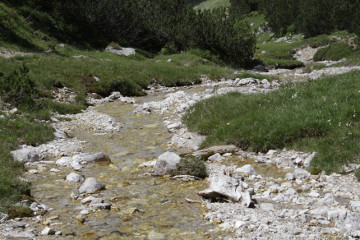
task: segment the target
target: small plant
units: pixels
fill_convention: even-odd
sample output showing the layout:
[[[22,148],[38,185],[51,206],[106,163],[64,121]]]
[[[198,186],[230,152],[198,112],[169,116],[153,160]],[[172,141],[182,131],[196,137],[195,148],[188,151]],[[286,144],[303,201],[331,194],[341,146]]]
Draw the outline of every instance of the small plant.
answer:
[[[161,53],[165,55],[167,55],[174,54],[179,52],[177,48],[177,47],[174,42],[170,42],[168,43],[161,49]]]
[[[14,206],[9,209],[8,212],[10,218],[25,217],[29,217],[33,216],[33,214],[32,210],[28,207],[21,205],[17,206]]]
[[[203,178],[207,177],[206,167],[205,163],[201,160],[195,157],[185,157],[184,159],[183,157],[177,165],[177,174],[182,174],[189,175],[201,178]]]

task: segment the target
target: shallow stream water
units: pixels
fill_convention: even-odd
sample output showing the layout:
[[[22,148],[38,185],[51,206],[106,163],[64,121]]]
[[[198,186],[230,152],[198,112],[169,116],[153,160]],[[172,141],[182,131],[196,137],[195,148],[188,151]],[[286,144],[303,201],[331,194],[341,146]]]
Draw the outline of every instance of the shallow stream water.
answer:
[[[180,179],[171,179],[167,176],[163,177],[155,177],[146,173],[152,169],[148,168],[139,169],[138,164],[155,159],[165,151],[172,151],[178,154],[191,151],[187,149],[168,148],[167,142],[172,138],[163,123],[162,117],[157,111],[147,115],[136,115],[131,112],[135,109],[135,105],[116,102],[97,105],[96,109],[111,116],[122,125],[120,131],[97,136],[88,132],[74,132],[76,138],[87,142],[84,152],[106,152],[110,157],[113,164],[87,164],[80,173],[85,177],[95,177],[106,186],[106,190],[91,195],[100,197],[112,203],[112,209],[91,213],[87,215],[84,223],[80,223],[75,217],[87,206],[81,203],[81,199],[74,199],[70,197],[72,192],[76,193],[80,184],[65,182],[65,177],[71,170],[66,168],[56,167],[62,171],[58,173],[43,173],[32,177],[32,194],[34,198],[54,209],[45,215],[43,219],[58,215],[58,218],[51,221],[51,228],[62,231],[63,235],[56,238],[71,239],[202,239],[220,239],[232,236],[231,232],[220,232],[216,226],[203,219],[204,209],[199,203],[191,204],[186,202],[185,198],[200,200],[197,192],[208,187],[207,180],[194,181],[184,181]],[[160,100],[166,97],[164,93],[156,93],[137,99],[140,102]],[[276,167],[256,165],[255,167],[260,173],[268,175],[277,173]],[[251,162],[251,160],[241,160],[237,157],[233,157],[229,163],[240,166]],[[55,238],[47,235],[44,239]],[[45,165],[44,168],[52,168]]]

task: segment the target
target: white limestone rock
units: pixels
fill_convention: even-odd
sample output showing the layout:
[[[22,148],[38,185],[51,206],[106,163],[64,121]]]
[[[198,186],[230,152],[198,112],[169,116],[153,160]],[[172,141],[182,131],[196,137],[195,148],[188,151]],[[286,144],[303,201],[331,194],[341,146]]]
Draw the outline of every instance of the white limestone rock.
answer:
[[[255,170],[252,165],[248,164],[247,164],[239,168],[236,168],[234,171],[234,172],[239,173],[245,173],[249,175],[249,176],[252,175],[258,175],[256,171]]]
[[[211,186],[207,189],[197,194],[205,198],[213,201],[224,200],[234,202],[241,202],[242,205],[249,207],[253,205],[253,201],[252,200],[251,195],[248,190],[244,188],[239,180],[223,174],[222,172],[215,172],[210,175],[208,180]]]
[[[219,153],[217,153],[212,155],[207,159],[210,161],[221,161],[225,159],[226,158],[222,157]]]
[[[178,164],[179,163],[181,158],[176,154],[172,152],[165,152],[158,157],[154,168],[154,175],[165,175],[169,174],[171,175],[175,174],[176,170],[176,164]]]
[[[92,194],[90,193],[95,193],[97,191],[105,189],[105,186],[96,179],[92,177],[88,178],[87,178],[84,183],[80,186],[79,191],[80,194],[85,193]]]
[[[298,168],[294,170],[293,174],[296,179],[304,181],[302,180],[308,180],[310,178],[311,174],[307,171],[303,169],[299,168]]]
[[[53,229],[48,227],[46,227],[42,230],[41,235],[55,235],[56,231],[56,230]]]
[[[110,46],[109,45],[106,49],[108,52],[119,55],[124,56],[126,56],[135,55],[136,51],[134,48],[126,48],[116,49]]]
[[[22,162],[34,162],[39,161],[39,156],[36,152],[36,151],[30,148],[23,148],[11,152],[12,155],[15,161]]]
[[[68,174],[66,177],[66,181],[75,182],[83,182],[84,180],[84,178],[80,175],[76,173],[73,172],[73,173]]]

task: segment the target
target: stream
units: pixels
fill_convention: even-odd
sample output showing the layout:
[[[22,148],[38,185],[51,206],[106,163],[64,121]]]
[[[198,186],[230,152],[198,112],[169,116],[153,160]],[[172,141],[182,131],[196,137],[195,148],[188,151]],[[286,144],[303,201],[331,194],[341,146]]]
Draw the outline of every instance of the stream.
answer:
[[[75,138],[86,142],[84,152],[106,152],[113,163],[109,165],[96,163],[87,165],[80,174],[86,177],[94,177],[100,181],[106,186],[106,190],[94,195],[102,198],[112,203],[112,209],[91,213],[86,218],[85,223],[79,223],[75,216],[84,208],[81,199],[75,200],[70,197],[71,193],[76,191],[80,185],[64,181],[69,170],[64,168],[58,173],[35,175],[29,175],[32,182],[32,197],[54,209],[44,217],[59,216],[56,220],[52,221],[51,227],[61,230],[64,238],[71,238],[73,234],[80,238],[126,239],[213,239],[222,235],[218,232],[213,232],[216,226],[203,219],[203,210],[200,204],[188,204],[184,198],[196,199],[201,200],[197,192],[206,188],[207,184],[206,180],[196,181],[184,181],[180,179],[171,179],[167,177],[154,177],[146,174],[150,169],[139,169],[138,165],[144,162],[155,159],[164,152],[171,151],[178,154],[191,151],[187,149],[170,148],[167,143],[173,135],[169,133],[163,123],[161,115],[155,111],[147,115],[132,114],[135,105],[118,102],[109,102],[97,106],[95,110],[109,115],[122,125],[120,131],[101,135],[94,135],[93,133],[81,131],[73,133]],[[140,102],[147,102],[164,98],[166,94],[158,93],[136,99]]]
[[[231,172],[244,165],[251,164],[258,174],[237,179],[252,190],[256,208],[245,208],[241,204],[227,203],[211,203],[203,201],[197,193],[209,187],[208,179],[196,180],[180,178],[173,179],[169,176],[151,176],[152,167],[139,167],[140,164],[154,160],[163,153],[169,151],[178,154],[193,152],[194,148],[178,147],[169,144],[173,139],[174,131],[170,131],[169,125],[180,121],[181,114],[189,105],[206,98],[231,91],[237,91],[245,94],[270,92],[280,86],[276,80],[270,83],[266,80],[244,79],[216,82],[206,82],[199,86],[151,91],[147,96],[136,98],[137,105],[118,101],[104,102],[85,112],[96,112],[101,115],[91,115],[101,124],[81,118],[67,122],[72,128],[66,133],[76,141],[84,141],[81,152],[88,153],[104,152],[111,158],[111,164],[99,162],[87,164],[77,172],[85,178],[94,177],[104,184],[106,189],[92,194],[78,195],[79,183],[65,181],[67,174],[76,171],[69,167],[54,165],[56,161],[67,153],[57,154],[43,162],[28,164],[26,178],[32,182],[31,194],[37,201],[51,207],[43,216],[39,215],[33,219],[37,224],[31,226],[39,233],[36,239],[142,239],[147,240],[168,239],[294,239],[318,239],[337,237],[360,236],[360,186],[354,175],[324,174],[314,176],[302,169],[314,154],[287,150],[271,150],[267,153],[250,153],[239,150],[233,155],[229,154],[218,162],[208,164],[213,169],[226,169]],[[94,210],[81,201],[89,195],[102,199],[111,204],[111,210]],[[151,114],[134,114],[134,110],[147,105],[151,106]],[[59,236],[44,235],[40,232],[47,226],[59,232]],[[120,124],[120,128],[106,128],[107,124]],[[190,203],[184,199],[189,199],[202,202]],[[176,134],[182,134],[182,128],[175,130]],[[104,126],[107,131],[97,131]],[[89,213],[79,214],[85,210]],[[51,145],[44,145],[43,149]]]

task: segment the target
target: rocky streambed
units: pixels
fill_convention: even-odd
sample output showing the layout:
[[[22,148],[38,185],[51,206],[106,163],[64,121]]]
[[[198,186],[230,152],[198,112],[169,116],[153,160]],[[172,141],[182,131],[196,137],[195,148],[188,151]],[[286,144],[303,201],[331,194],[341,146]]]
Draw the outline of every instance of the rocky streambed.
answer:
[[[22,201],[36,213],[33,218],[7,220],[5,215],[1,216],[0,237],[6,239],[51,239],[55,238],[72,239],[288,239],[345,239],[360,238],[360,185],[352,174],[346,175],[312,175],[305,170],[316,153],[307,153],[288,150],[272,150],[265,154],[246,152],[233,146],[223,146],[197,151],[203,137],[187,131],[180,119],[185,110],[197,101],[235,90],[246,94],[270,92],[277,89],[280,82],[248,78],[213,82],[204,79],[202,86],[177,89],[153,87],[148,96],[136,99],[125,98],[116,92],[106,99],[92,100],[96,105],[79,114],[53,117],[52,122],[57,139],[52,142],[36,147],[24,146],[13,154],[15,159],[26,162],[25,178],[32,182],[32,194],[36,201]],[[209,175],[208,180],[197,180],[190,176],[152,176],[157,158],[165,152],[208,156],[207,164]]]

